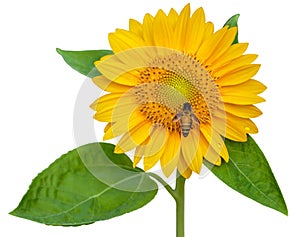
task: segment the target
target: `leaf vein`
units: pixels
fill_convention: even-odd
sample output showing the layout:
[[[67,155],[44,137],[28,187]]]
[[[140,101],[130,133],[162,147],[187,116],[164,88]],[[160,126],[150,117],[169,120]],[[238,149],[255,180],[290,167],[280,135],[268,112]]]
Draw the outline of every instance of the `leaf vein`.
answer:
[[[273,200],[273,199],[268,196],[255,185],[251,180],[252,179],[249,179],[247,175],[240,169],[239,168],[233,160],[231,160],[232,163],[235,167],[240,173],[241,175],[245,177],[250,184],[260,193],[267,199],[276,204],[277,204],[277,202]]]
[[[41,217],[39,218],[46,218],[58,216],[65,214],[66,214],[71,211],[89,201],[92,199],[95,199],[102,195],[111,189],[122,183],[130,180],[135,178],[135,177],[140,175],[141,174],[137,174],[119,181],[103,190],[100,193],[93,195],[82,201],[70,208],[66,210],[59,213],[56,213],[54,214]]]

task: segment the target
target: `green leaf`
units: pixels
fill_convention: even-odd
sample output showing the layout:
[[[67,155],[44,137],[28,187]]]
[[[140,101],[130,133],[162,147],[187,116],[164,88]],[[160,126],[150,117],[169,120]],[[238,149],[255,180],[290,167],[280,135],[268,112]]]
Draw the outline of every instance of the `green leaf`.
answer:
[[[231,28],[234,27],[238,27],[238,24],[237,24],[239,16],[241,15],[239,14],[237,14],[233,16],[224,24],[224,26],[228,25],[230,29]],[[236,36],[232,44],[234,44],[238,43],[238,31],[236,35]]]
[[[34,179],[27,192],[16,209],[9,214],[50,225],[74,226],[92,223],[96,221],[103,220],[122,215],[142,207],[152,200],[155,196],[157,192],[157,185],[143,170],[136,168],[132,168],[132,161],[124,154],[113,154],[114,145],[105,143],[92,143],[73,150],[62,156],[41,173]]]
[[[87,76],[91,78],[102,74],[95,68],[94,63],[94,62],[98,60],[102,57],[106,55],[110,55],[114,53],[110,50],[97,50],[77,51],[68,51],[57,48],[56,51],[62,56],[66,63],[74,69],[82,74]]]
[[[226,139],[225,141],[229,154],[230,158],[228,163],[223,162],[221,166],[214,166],[207,162],[205,164],[219,179],[232,188],[242,194],[266,206],[274,209],[288,216],[288,211],[283,196],[269,165],[264,155],[252,137],[248,136],[247,142],[236,142]]]

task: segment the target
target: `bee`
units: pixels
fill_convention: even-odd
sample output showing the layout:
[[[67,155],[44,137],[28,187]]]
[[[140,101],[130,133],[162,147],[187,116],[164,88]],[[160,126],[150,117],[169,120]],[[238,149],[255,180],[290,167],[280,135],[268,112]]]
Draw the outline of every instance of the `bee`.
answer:
[[[200,122],[199,120],[194,113],[193,113],[191,104],[187,102],[183,104],[182,111],[177,114],[176,115],[173,119],[172,121],[174,122],[179,121],[181,126],[181,130],[184,137],[187,137],[193,125],[193,122],[200,124]]]

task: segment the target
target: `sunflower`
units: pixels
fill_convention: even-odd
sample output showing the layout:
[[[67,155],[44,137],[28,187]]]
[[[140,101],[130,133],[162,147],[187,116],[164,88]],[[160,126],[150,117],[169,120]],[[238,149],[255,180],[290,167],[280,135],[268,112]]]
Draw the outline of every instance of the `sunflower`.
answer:
[[[244,53],[248,47],[248,43],[241,43],[233,44],[238,29],[226,26],[215,32],[212,22],[206,22],[203,9],[199,8],[191,16],[189,3],[179,14],[172,8],[167,15],[160,9],[155,16],[149,14],[145,15],[142,23],[132,19],[129,22],[129,30],[118,29],[114,32],[109,34],[109,42],[115,55],[105,56],[94,64],[103,75],[93,78],[94,83],[107,93],[95,101],[91,106],[95,111],[94,119],[107,123],[104,132],[104,140],[120,137],[114,153],[122,153],[135,149],[134,162],[134,167],[143,159],[145,170],[150,170],[159,160],[163,172],[168,178],[176,168],[183,177],[189,178],[193,171],[199,173],[201,169],[203,158],[214,165],[221,165],[222,159],[228,163],[229,155],[223,138],[227,138],[239,142],[246,142],[248,133],[257,133],[258,129],[250,119],[263,114],[254,104],[265,101],[258,95],[267,88],[261,83],[251,78],[258,72],[260,65],[252,63],[258,55]]]

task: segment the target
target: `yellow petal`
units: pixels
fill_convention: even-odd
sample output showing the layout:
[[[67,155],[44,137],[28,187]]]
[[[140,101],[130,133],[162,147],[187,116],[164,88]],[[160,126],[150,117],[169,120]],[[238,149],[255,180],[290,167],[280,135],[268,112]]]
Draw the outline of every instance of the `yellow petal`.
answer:
[[[110,57],[106,60],[101,60],[94,63],[97,69],[109,80],[119,84],[130,86],[134,86],[138,84],[139,82],[139,75],[137,71],[131,70],[133,69],[131,65],[127,63],[123,63],[123,62],[119,60],[120,56],[125,56],[126,54],[130,56],[132,51],[125,51],[129,53],[121,53],[112,57]]]
[[[101,122],[109,122],[111,121],[112,113],[112,106],[111,108],[107,108],[107,109],[102,111],[101,113],[97,112],[96,112],[94,116],[93,115],[94,119],[95,119]]]
[[[231,72],[229,72],[223,76],[218,79],[217,78],[217,83],[221,86],[227,86],[239,84],[244,82],[252,78],[258,71],[260,67],[260,65],[258,64],[251,64],[249,65],[243,66]]]
[[[178,161],[180,154],[180,137],[179,133],[175,132],[169,133],[168,138],[168,139],[165,144],[166,148],[160,160],[160,165],[161,163],[162,170],[166,177],[168,177],[172,174],[176,167],[178,163]]]
[[[104,132],[108,132],[106,131],[109,130],[111,128],[112,124],[112,123],[109,122],[109,124],[108,122],[104,129]]]
[[[228,27],[224,27],[206,39],[200,47],[197,53],[197,58],[199,58],[201,62],[203,62],[205,63],[211,56],[216,48],[218,44],[221,40],[223,36],[224,36],[226,32]]]
[[[99,62],[109,59],[111,57],[115,56],[113,55],[108,54],[108,55],[103,56],[98,60],[96,60],[96,62],[101,61]]]
[[[121,95],[118,93],[112,93],[101,97],[92,103],[90,106],[93,110],[96,110],[96,114],[94,116],[95,119],[99,121],[105,122],[109,122],[112,121],[112,115],[114,108],[115,105],[120,98]]]
[[[221,146],[222,146],[220,156],[221,154],[221,156],[225,161],[226,162],[230,161],[229,160],[229,154],[226,146],[224,142],[223,143]]]
[[[160,151],[163,146],[165,146],[165,143],[167,138],[167,134],[166,129],[162,126],[153,126],[152,132],[151,132],[150,136],[150,140],[144,152],[144,156],[147,157],[155,155],[156,153]]]
[[[261,110],[259,110],[256,106],[252,105],[240,105],[225,103],[224,106],[225,106],[225,110],[230,113],[237,116],[244,118],[252,118],[260,116],[262,114]]]
[[[257,127],[250,119],[246,118],[242,118],[234,115],[227,112],[226,115],[226,137],[232,140],[237,141],[246,141],[247,139],[246,133],[255,133],[259,132]],[[217,117],[220,112],[223,116],[223,112],[222,112],[217,111],[216,115]]]
[[[108,92],[124,92],[132,88],[133,87],[117,83],[110,80],[105,77],[106,76],[100,75],[102,76],[97,76],[92,79],[95,84],[100,88]]]
[[[171,27],[168,23],[167,17],[163,11],[161,10],[160,9],[154,19],[153,24],[153,29],[154,41],[156,46],[171,47],[172,42],[173,38],[173,31]]]
[[[113,122],[128,118],[125,116],[133,113],[139,107],[139,103],[135,100],[137,99],[129,93],[126,93],[122,95],[115,105],[113,110],[112,112],[112,116],[111,121]]]
[[[265,99],[261,97],[256,95],[248,96],[249,97],[243,96],[239,96],[223,95],[222,97],[222,101],[225,103],[229,103],[241,105],[247,105],[256,104],[258,103],[265,102]]]
[[[215,151],[218,155],[219,154],[227,163],[229,159],[229,155],[223,139],[221,138],[220,134],[215,131],[211,126],[212,125],[204,124],[202,125],[201,126],[201,132],[204,136],[208,143]]]
[[[101,108],[110,107],[116,104],[117,101],[121,98],[124,93],[120,93],[122,92],[118,93],[112,93],[104,95],[101,97],[95,100],[90,106],[93,110],[100,110]]]
[[[120,39],[125,42],[131,47],[128,48],[133,48],[138,47],[145,46],[144,39],[137,34],[135,32],[122,29],[117,29],[115,33],[118,37]]]
[[[206,23],[205,24],[205,31],[203,37],[203,43],[207,40],[211,38],[213,36],[214,28],[214,24],[212,22],[208,22]]]
[[[148,137],[141,145],[137,146],[137,149],[136,147],[134,158],[133,165],[134,169],[138,163],[139,163],[142,158],[144,154],[144,149],[145,151],[146,146],[150,139]]]
[[[202,145],[201,144],[201,140],[200,138],[200,143],[199,141],[197,152],[195,157],[192,162],[190,166],[193,171],[199,174],[200,173],[203,161],[203,154],[204,150]]]
[[[139,109],[135,109],[134,111],[125,111],[128,113],[124,113],[124,114],[123,118],[116,121],[110,128],[106,130],[104,135],[103,140],[108,140],[119,136],[135,127],[139,124],[143,122],[145,120],[145,116],[144,116],[140,113]]]
[[[145,171],[146,171],[152,168],[161,158],[166,148],[168,147],[162,146],[160,150],[153,155],[149,156],[145,156],[144,159],[144,167]],[[146,148],[147,150],[147,147]]]
[[[178,19],[178,14],[172,7],[167,17],[168,21],[168,22],[171,26],[172,29],[175,29],[175,26]]]
[[[239,57],[245,52],[248,47],[248,43],[236,43],[238,44],[231,45],[227,51],[226,51],[213,61],[210,63],[215,66],[213,67],[216,68],[220,67],[234,59]]]
[[[203,38],[205,30],[205,15],[203,9],[204,8],[198,8],[193,14],[191,18],[188,23],[187,28],[185,45],[185,49],[188,53],[193,54],[195,54],[198,50],[203,40]]]
[[[121,94],[122,93],[112,93],[103,96],[92,104],[91,107],[95,109],[97,112],[94,117],[98,120],[101,121],[114,122],[124,118],[124,116],[126,120],[126,114],[130,114],[139,106],[134,97],[129,94],[125,93]]]
[[[201,144],[204,148],[205,152],[204,154],[204,158],[212,164],[219,166],[221,165],[221,158],[219,154],[210,146],[208,141],[206,140],[204,136],[200,136],[204,138],[202,139],[201,140]]]
[[[127,72],[123,71],[122,74],[123,75],[115,76],[117,75],[113,73],[115,72],[112,72],[112,76],[113,76],[112,80],[117,83],[120,84],[125,85],[130,87],[138,85],[140,83],[139,76],[136,75],[138,75],[137,72],[133,71],[129,72],[128,70]],[[127,68],[124,69],[127,70]]]
[[[153,27],[153,22],[154,18],[150,14],[146,14],[144,17],[143,24],[143,35],[144,41],[145,41],[147,45],[154,45]]]
[[[242,133],[241,131],[234,129],[236,128],[230,125],[228,125],[226,129],[226,136],[225,134],[226,138],[227,138],[234,141],[241,142],[245,142],[247,141],[247,137],[245,133]]]
[[[231,71],[233,71],[240,67],[250,64],[259,56],[255,54],[249,54],[247,55],[243,55],[239,57],[234,59],[228,63],[218,68],[216,68],[213,64],[212,67],[214,71],[213,74],[216,77],[220,77]]]
[[[255,80],[252,79],[237,85],[232,86],[228,86],[222,87],[220,88],[222,99],[224,103],[228,103],[242,105],[249,105],[264,102],[265,100],[259,96],[256,95],[266,90],[266,86],[259,82]]]
[[[232,114],[228,113],[226,114],[227,118],[227,124],[245,133],[250,133],[254,134],[258,132],[258,130],[257,126],[253,123],[251,119],[247,118],[241,118]]]
[[[133,168],[135,168],[142,158],[142,156],[136,156],[135,154],[133,162]],[[141,146],[139,146],[135,149],[137,149]]]
[[[241,96],[254,95],[259,94],[266,90],[267,87],[265,85],[258,81],[253,79],[250,79],[243,83],[231,86],[220,87],[222,88],[220,90],[222,95],[232,95]]]
[[[214,117],[213,119],[213,123],[212,125],[214,130],[215,130],[221,135],[231,140],[242,142],[247,140],[247,136],[245,132],[237,129],[233,126],[232,127],[232,123],[228,124],[227,123],[228,121],[222,118]],[[211,150],[213,150],[212,148]]]
[[[134,33],[140,37],[141,39],[143,36],[143,31],[142,24],[136,20],[134,19],[130,19],[129,22],[129,31],[133,32]]]
[[[150,137],[148,137],[145,141],[138,146],[137,147],[135,151],[135,156],[139,157],[143,157],[144,156],[144,152],[148,143],[149,143],[150,139]]]
[[[123,153],[131,150],[141,144],[149,137],[152,125],[152,122],[151,122],[147,120],[142,123],[141,123],[129,131],[124,134],[116,146],[114,152],[117,153]]]
[[[159,161],[162,156],[162,155],[167,147],[165,143],[168,138],[168,133],[167,133],[165,128],[163,127],[158,126],[154,126],[151,132],[149,141],[144,151],[144,167],[145,171],[150,169]]]
[[[232,44],[232,42],[233,42],[237,32],[237,28],[235,27],[226,30],[224,35],[219,34],[220,39],[219,40],[214,50],[209,57],[205,62],[206,65],[211,65],[211,62],[215,61],[216,59],[226,51],[227,51]],[[228,27],[223,27],[226,28]]]
[[[188,166],[185,161],[184,156],[183,158],[182,153],[180,153],[180,157],[178,162],[178,166],[177,167],[179,172],[183,177],[187,179],[191,176],[192,172],[192,171]]]
[[[187,27],[190,15],[190,4],[187,4],[183,9],[180,14],[179,16],[175,27],[174,36],[172,47],[173,48],[182,51],[184,47],[186,38]]]
[[[114,53],[117,53],[123,51],[127,49],[138,47],[141,47],[146,45],[142,38],[135,34],[135,33],[121,29],[119,29],[114,33],[110,33],[108,37],[110,44],[111,47]]]
[[[199,149],[200,139],[200,134],[199,127],[198,127],[191,129],[187,137],[182,137],[181,140],[181,148],[182,154],[186,162],[186,163],[190,168],[192,170],[195,172],[199,173],[200,171],[201,166],[200,162],[196,162],[202,160],[202,153],[200,154],[198,153],[202,151]],[[200,157],[199,158],[196,156],[200,155]]]

